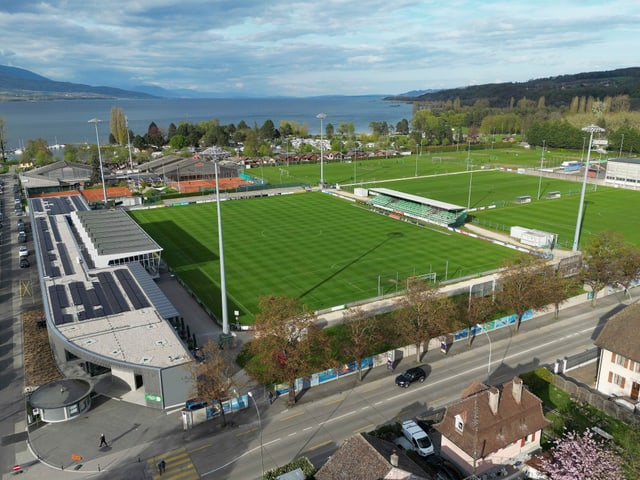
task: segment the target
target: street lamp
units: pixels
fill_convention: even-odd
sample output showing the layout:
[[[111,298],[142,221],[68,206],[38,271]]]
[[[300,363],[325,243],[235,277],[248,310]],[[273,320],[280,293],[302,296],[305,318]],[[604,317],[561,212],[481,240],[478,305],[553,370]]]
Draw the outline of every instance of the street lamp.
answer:
[[[257,405],[257,403],[252,393],[249,390],[248,395],[253,401],[257,414],[259,423],[260,437],[260,451],[261,457],[262,479],[264,476],[265,471],[264,468],[263,442],[262,432],[261,419],[259,409]]]
[[[544,153],[546,144],[546,140],[543,140],[542,152],[540,169],[539,174],[539,182],[537,200],[540,200],[541,190],[541,185],[542,173],[544,158]]]
[[[107,199],[106,187],[104,179],[104,173],[102,160],[99,139],[98,128],[98,124],[102,122],[102,121],[96,118],[91,119],[87,122],[94,124],[95,128],[97,144],[98,153],[99,159],[99,163],[101,178],[103,191],[104,203],[106,209],[108,204]]]
[[[316,115],[316,118],[320,119],[320,185],[323,190],[324,187],[324,183],[323,160],[323,120],[328,116],[324,113],[320,113]]]
[[[227,303],[226,290],[226,283],[224,259],[224,249],[222,227],[221,212],[219,188],[219,176],[218,172],[219,166],[219,162],[214,162],[215,172],[216,197],[217,213],[218,238],[219,242],[220,275],[221,298],[222,304],[222,337],[229,339],[230,330],[229,327]]]
[[[132,152],[131,147],[130,136],[128,124],[128,119],[125,115],[125,122],[127,133],[128,148],[130,165],[131,173],[133,174]]]
[[[601,133],[605,131],[603,128],[592,124],[582,129],[582,131],[590,133],[588,148],[582,187],[577,220],[572,251],[578,251],[578,246],[582,221],[584,202],[590,157],[592,146],[594,132]]]
[[[478,324],[476,324],[477,327],[481,329],[482,332],[486,334],[489,342],[489,352],[488,369],[488,373],[490,373],[491,367],[492,346],[491,340],[489,335],[487,331],[485,331],[482,325]]]
[[[415,177],[419,176],[418,175],[418,149],[419,145],[417,143],[416,146],[416,156],[415,173]]]

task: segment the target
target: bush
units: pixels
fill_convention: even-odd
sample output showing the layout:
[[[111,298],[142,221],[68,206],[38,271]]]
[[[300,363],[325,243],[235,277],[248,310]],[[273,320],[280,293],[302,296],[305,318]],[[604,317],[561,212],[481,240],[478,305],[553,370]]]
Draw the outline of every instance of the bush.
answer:
[[[313,465],[308,458],[304,457],[300,457],[285,465],[272,470],[267,471],[263,476],[263,480],[276,480],[278,476],[282,475],[286,473],[290,472],[299,468],[303,471],[305,478],[312,478],[316,471],[315,467]]]

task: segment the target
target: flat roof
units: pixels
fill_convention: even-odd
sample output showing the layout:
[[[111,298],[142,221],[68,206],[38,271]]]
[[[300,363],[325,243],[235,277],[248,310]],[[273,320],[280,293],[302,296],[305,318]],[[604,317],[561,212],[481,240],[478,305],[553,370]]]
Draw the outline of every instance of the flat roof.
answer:
[[[408,200],[417,203],[436,207],[441,209],[458,211],[467,209],[466,207],[436,200],[405,193],[385,188],[371,188],[370,191],[397,198]]]
[[[130,254],[134,252],[144,253],[153,252],[161,252],[162,248],[122,209],[94,210],[76,211],[72,214],[77,217],[99,255]]]
[[[49,326],[56,329],[69,342],[104,361],[110,360],[148,367],[164,368],[190,362],[192,356],[167,319],[181,316],[139,262],[96,269],[89,268],[84,261],[68,218],[69,212],[33,210],[34,240],[42,269],[44,286],[43,296],[49,307],[50,318]],[[124,211],[109,215],[107,211],[82,211],[77,209],[70,214],[83,217],[88,225],[105,225],[113,218],[112,230],[127,229],[130,222],[121,220],[128,217]],[[136,243],[124,237],[123,242]]]

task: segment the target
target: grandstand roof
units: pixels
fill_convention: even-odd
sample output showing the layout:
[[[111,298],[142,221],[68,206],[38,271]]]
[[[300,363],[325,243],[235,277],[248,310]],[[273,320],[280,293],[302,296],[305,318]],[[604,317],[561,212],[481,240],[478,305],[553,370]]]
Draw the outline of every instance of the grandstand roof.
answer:
[[[466,209],[466,207],[436,200],[405,193],[385,188],[372,188],[374,189],[369,189],[369,191],[385,195],[392,197],[410,201],[421,204],[436,207],[440,209],[451,211],[462,211]]]
[[[627,163],[639,165],[640,163],[640,158],[609,158],[608,161],[609,162]]]
[[[162,251],[162,249],[138,224],[121,209],[113,209],[115,210],[77,211],[73,213],[77,216],[98,254],[102,255],[121,254],[136,252]]]

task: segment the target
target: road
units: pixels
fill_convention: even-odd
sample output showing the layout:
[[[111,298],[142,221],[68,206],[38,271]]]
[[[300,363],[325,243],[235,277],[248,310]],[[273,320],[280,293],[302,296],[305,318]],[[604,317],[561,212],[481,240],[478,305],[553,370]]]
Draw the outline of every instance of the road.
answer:
[[[440,352],[428,352],[424,366],[429,374],[425,384],[415,384],[407,389],[397,389],[392,378],[398,373],[376,372],[377,378],[365,381],[360,385],[323,397],[321,389],[304,396],[299,405],[271,416],[269,406],[261,406],[262,416],[259,424],[253,408],[244,412],[237,425],[222,431],[214,437],[193,442],[185,445],[193,463],[201,478],[229,479],[234,478],[259,478],[262,469],[269,469],[282,465],[299,456],[307,456],[318,466],[340,446],[345,439],[358,432],[365,432],[387,423],[420,415],[438,409],[459,398],[462,391],[475,379],[492,384],[507,382],[515,375],[592,348],[594,339],[608,313],[620,306],[614,299],[602,300],[596,309],[583,305],[565,313],[557,323],[550,318],[524,322],[520,332],[492,332],[491,370],[488,374],[489,344],[485,334],[477,337],[472,346],[462,345],[457,354],[449,357],[429,356]]]

